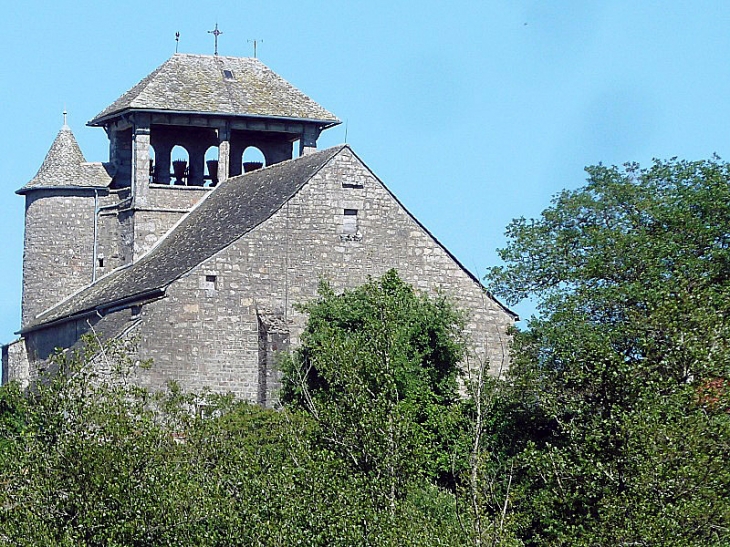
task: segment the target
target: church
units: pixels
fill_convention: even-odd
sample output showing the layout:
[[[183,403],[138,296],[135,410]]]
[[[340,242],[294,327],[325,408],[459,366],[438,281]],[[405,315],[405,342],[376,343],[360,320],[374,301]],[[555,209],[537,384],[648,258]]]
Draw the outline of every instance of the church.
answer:
[[[177,53],[87,123],[104,129],[110,142],[108,162],[87,162],[69,126],[63,125],[35,177],[16,192],[25,198],[22,316],[18,339],[2,347],[2,383],[17,380],[27,386],[54,351],[76,347],[83,335],[133,340],[140,359],[152,359],[151,367],[135,371],[134,381],[150,388],[164,388],[171,380],[190,392],[208,389],[270,406],[279,388],[277,354],[295,346],[308,318],[295,305],[315,298],[320,280],[326,280],[337,290],[354,287],[395,268],[403,279],[426,294],[446,294],[469,315],[465,329],[470,349],[468,366],[487,362],[494,375],[505,365],[507,331],[516,319],[405,207],[347,144],[318,151],[318,136],[341,121],[256,59]],[[250,150],[255,150],[261,161],[243,161]]]

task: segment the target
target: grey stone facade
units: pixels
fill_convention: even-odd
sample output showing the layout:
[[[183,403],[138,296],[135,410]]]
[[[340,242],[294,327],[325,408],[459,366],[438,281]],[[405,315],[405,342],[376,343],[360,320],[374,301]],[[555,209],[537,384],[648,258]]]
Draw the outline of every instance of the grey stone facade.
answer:
[[[172,380],[187,390],[212,389],[268,405],[275,401],[280,379],[276,367],[279,353],[297,345],[307,319],[294,306],[314,298],[320,280],[325,279],[337,289],[356,286],[393,268],[408,282],[428,294],[445,293],[469,314],[465,333],[471,345],[467,366],[487,361],[494,375],[505,365],[507,333],[516,316],[489,295],[480,284],[407,210],[347,145],[315,152],[317,130],[299,141],[307,143],[298,158],[278,157],[263,169],[241,175],[222,155],[218,170],[226,169],[217,186],[179,186],[156,183],[145,150],[155,139],[155,131],[173,143],[176,125],[158,129],[150,125],[152,134],[138,142],[129,131],[130,147],[120,141],[112,144],[112,179],[70,190],[45,182],[43,187],[26,188],[26,248],[22,339],[3,349],[3,378],[32,381],[39,367],[56,347],[72,348],[83,334],[92,331],[100,337],[135,338],[140,358],[153,358],[153,367],[136,372],[137,383],[163,389]],[[286,142],[285,133],[248,132],[245,141],[265,147],[271,142]],[[230,133],[218,131],[221,153],[237,146],[226,141]],[[119,123],[111,106],[102,116],[110,125]],[[132,150],[127,160],[114,159],[115,150]],[[130,161],[128,166],[114,165],[115,161]],[[54,279],[47,279],[54,269],[60,274]],[[186,140],[191,134],[189,128],[182,127]]]
[[[271,218],[173,283],[167,291],[167,297],[143,307],[142,319],[134,329],[138,334],[153,328],[160,334],[154,341],[141,335],[141,353],[154,359],[155,365],[139,379],[152,386],[162,387],[167,380],[174,379],[184,386],[230,391],[250,400],[259,400],[259,332],[262,321],[278,319],[288,330],[290,344],[296,345],[306,320],[292,305],[315,297],[319,279],[326,279],[337,289],[356,286],[395,267],[408,283],[432,294],[441,291],[451,296],[460,307],[469,311],[468,334],[472,342],[473,358],[489,360],[494,374],[503,363],[503,345],[512,319],[424,228],[419,225],[348,148],[343,148],[302,190]],[[345,209],[357,209],[358,239],[343,238],[343,213]],[[215,289],[205,289],[205,278],[215,275]],[[358,188],[343,188],[343,181],[359,181]],[[275,391],[277,382],[269,380],[266,385]]]
[[[26,199],[23,277],[23,296],[22,319],[23,323],[80,289],[91,281],[93,266],[94,195],[84,189],[68,189],[51,193],[40,190],[30,192]]]

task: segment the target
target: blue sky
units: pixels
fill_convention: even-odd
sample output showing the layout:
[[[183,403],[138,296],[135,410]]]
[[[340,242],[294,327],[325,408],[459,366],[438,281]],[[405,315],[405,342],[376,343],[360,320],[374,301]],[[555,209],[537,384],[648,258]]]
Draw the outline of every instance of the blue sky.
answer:
[[[433,0],[407,1],[207,1],[42,2],[30,0],[15,4],[0,20],[2,122],[0,180],[4,243],[0,248],[0,342],[10,342],[19,326],[23,227],[23,199],[13,193],[34,176],[63,122],[63,109],[88,161],[106,161],[108,152],[105,131],[84,124],[175,52],[175,31],[181,32],[180,52],[213,53],[213,40],[207,31],[220,24],[220,55],[252,56],[251,39],[259,39],[258,56],[262,61],[347,123],[324,134],[319,145],[327,147],[346,140],[400,199],[468,268],[481,276],[488,267],[499,263],[495,250],[504,244],[503,230],[512,217],[537,217],[559,190],[583,185],[585,165],[595,164],[649,163],[653,158],[703,159],[715,153],[730,158],[730,2],[575,1],[495,0],[438,2]],[[524,316],[532,312],[529,303],[514,308]]]

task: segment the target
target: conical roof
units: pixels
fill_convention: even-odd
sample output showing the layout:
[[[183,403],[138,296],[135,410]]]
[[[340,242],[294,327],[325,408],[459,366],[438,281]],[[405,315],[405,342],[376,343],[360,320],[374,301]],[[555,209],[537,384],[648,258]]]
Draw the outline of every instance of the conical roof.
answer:
[[[16,192],[22,194],[32,189],[41,188],[107,187],[110,182],[111,178],[101,163],[87,163],[69,125],[64,125],[57,135],[40,168],[34,178]]]
[[[340,123],[337,118],[264,65],[259,59],[186,54],[174,54],[173,56],[90,121],[89,125],[98,126],[128,110],[144,110],[158,112],[188,113],[281,118],[322,122],[328,126]]]

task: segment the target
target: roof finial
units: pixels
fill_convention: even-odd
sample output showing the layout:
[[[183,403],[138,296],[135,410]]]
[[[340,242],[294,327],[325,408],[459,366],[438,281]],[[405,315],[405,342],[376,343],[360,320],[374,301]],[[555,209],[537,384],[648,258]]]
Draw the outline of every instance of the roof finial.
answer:
[[[207,32],[214,35],[215,46],[214,55],[217,56],[218,54],[218,38],[222,33],[222,31],[219,31],[217,22],[216,22],[214,30]]]
[[[64,108],[63,114],[64,122],[63,124],[65,128],[66,126],[67,128],[67,111],[65,107]]]
[[[175,53],[178,53],[178,48],[180,36],[180,32],[178,31],[177,30],[175,34],[176,48]]]
[[[249,43],[253,43],[253,46],[254,58],[257,58],[257,45],[259,42],[262,43],[265,41],[262,39],[260,40],[254,39],[246,41]]]

